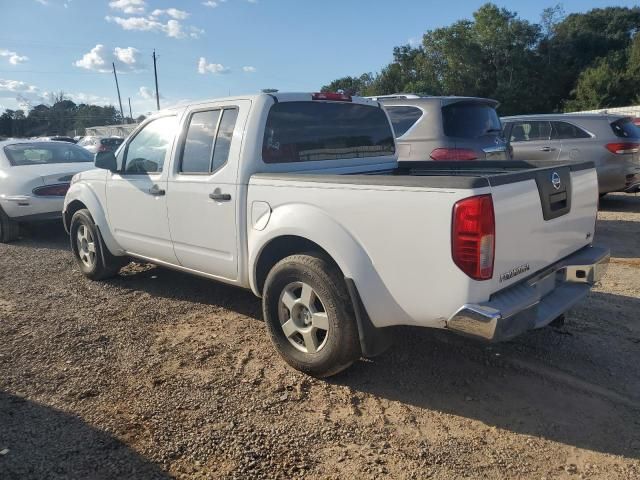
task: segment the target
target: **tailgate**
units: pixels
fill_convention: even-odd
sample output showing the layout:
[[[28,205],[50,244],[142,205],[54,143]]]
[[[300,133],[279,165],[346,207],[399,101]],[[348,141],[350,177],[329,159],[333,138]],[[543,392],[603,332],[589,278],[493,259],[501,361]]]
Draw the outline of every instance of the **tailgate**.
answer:
[[[493,278],[487,282],[492,294],[526,278],[591,243],[593,239],[598,200],[597,173],[590,163],[568,166],[559,166],[523,172],[523,179],[501,184],[499,179],[492,182],[491,192],[493,197],[496,226],[495,256]]]

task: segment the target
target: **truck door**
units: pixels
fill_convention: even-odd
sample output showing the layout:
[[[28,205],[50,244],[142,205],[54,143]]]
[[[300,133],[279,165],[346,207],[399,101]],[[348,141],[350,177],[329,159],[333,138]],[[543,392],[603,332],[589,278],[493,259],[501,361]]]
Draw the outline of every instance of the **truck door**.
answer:
[[[167,171],[165,165],[170,157],[178,125],[176,115],[159,117],[149,122],[129,140],[118,154],[120,167],[118,172],[109,174],[106,185],[107,209],[113,234],[121,247],[129,253],[174,264],[177,263],[170,237],[167,216]]]
[[[175,252],[180,264],[187,268],[227,280],[238,279],[238,226],[237,210],[239,204],[237,182],[238,168],[244,123],[250,102],[245,100],[200,106],[187,111],[184,131],[177,147],[175,160],[169,180],[168,210],[169,224]]]

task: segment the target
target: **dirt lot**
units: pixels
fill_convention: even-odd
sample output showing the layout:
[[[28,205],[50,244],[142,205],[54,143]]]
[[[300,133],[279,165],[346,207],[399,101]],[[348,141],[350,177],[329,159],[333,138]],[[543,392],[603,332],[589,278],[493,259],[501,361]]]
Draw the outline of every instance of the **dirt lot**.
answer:
[[[614,259],[604,283],[569,316],[565,327],[532,332],[512,342],[490,347],[440,332],[401,328],[394,348],[379,358],[363,361],[329,381],[312,380],[290,369],[274,355],[261,320],[259,301],[246,292],[155,267],[132,265],[115,280],[97,284],[84,280],[71,257],[63,230],[57,225],[30,230],[20,242],[0,246],[0,479],[34,478],[383,478],[565,478],[640,479],[640,196],[612,195],[602,201],[596,241],[611,246]]]

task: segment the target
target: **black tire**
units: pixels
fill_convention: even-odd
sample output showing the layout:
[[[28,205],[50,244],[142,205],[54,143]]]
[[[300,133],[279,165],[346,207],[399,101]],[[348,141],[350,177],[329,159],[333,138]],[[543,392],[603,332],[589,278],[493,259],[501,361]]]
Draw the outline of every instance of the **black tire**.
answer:
[[[310,253],[289,256],[277,263],[268,274],[263,291],[263,314],[268,331],[277,351],[286,362],[294,368],[304,373],[318,377],[326,377],[334,375],[347,368],[361,356],[358,332],[352,305],[342,274],[336,265],[325,257]],[[306,349],[306,338],[296,331],[290,338],[284,332],[282,315],[292,321],[294,314],[281,300],[286,291],[292,291],[298,283],[312,288],[314,301],[310,302],[319,308],[313,307],[316,313],[325,314],[327,330],[316,330],[315,339],[320,338],[322,342],[315,353],[299,350]],[[300,297],[297,301],[302,301],[302,286],[300,286]]]
[[[19,224],[13,220],[8,217],[4,211],[0,207],[0,243],[8,243],[18,239],[19,235]]]
[[[81,271],[84,275],[92,280],[103,280],[115,276],[123,266],[128,263],[128,258],[115,256],[105,247],[100,233],[94,222],[90,213],[87,209],[81,209],[74,213],[70,225],[70,240],[72,251]],[[87,257],[85,249],[78,237],[78,233],[80,229],[85,229],[82,233],[87,233],[86,237],[92,240],[93,247],[94,251],[92,256]]]

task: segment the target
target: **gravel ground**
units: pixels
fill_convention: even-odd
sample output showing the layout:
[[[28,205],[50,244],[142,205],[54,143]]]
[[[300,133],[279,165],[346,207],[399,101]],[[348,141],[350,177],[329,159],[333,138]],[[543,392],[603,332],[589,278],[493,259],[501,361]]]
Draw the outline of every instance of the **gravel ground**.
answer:
[[[563,478],[640,479],[640,196],[612,195],[602,200],[596,242],[610,246],[614,257],[607,277],[585,302],[568,315],[565,327],[540,329],[509,343],[487,346],[440,332],[417,329],[398,329],[395,346],[379,358],[359,362],[348,371],[328,381],[313,380],[289,369],[273,352],[261,319],[259,301],[247,292],[152,266],[131,264],[117,279],[99,284],[84,280],[72,259],[63,230],[57,225],[33,228],[17,243],[0,246],[0,479],[51,478],[382,478]]]

